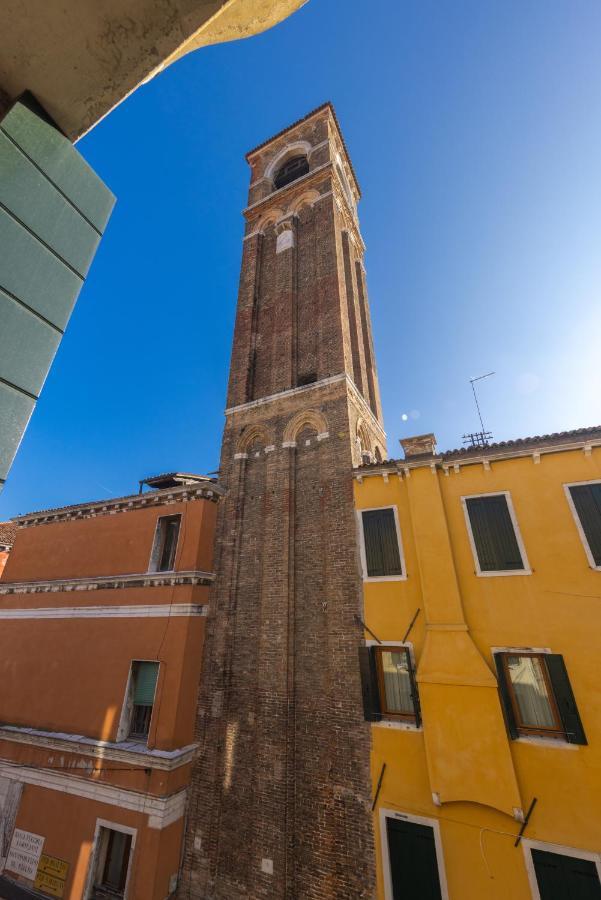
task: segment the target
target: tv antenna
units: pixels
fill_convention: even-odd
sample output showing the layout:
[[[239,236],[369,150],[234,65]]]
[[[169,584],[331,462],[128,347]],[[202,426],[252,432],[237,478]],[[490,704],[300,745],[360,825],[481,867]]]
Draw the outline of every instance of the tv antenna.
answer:
[[[479,381],[494,375],[496,372],[490,372],[483,375],[470,379],[469,378],[481,427],[481,432],[469,433],[463,435],[463,443],[475,447],[486,447],[489,443],[493,436],[491,432],[486,431],[483,420],[476,392],[475,383]]]

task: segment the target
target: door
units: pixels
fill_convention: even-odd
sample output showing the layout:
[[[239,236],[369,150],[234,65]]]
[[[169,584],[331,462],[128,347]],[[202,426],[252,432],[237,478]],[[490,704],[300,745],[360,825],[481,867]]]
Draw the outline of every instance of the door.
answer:
[[[393,900],[442,900],[440,881],[433,828],[428,826],[394,818],[387,817],[386,821]]]
[[[532,855],[538,888],[540,895],[540,900],[601,900],[601,884],[596,866],[593,861],[540,850],[532,849]]]

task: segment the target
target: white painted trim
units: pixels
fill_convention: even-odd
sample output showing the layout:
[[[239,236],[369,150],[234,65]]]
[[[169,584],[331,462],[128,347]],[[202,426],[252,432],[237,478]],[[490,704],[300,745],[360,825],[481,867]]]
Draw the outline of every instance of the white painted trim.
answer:
[[[105,760],[124,762],[143,767],[166,771],[172,771],[192,761],[198,753],[199,744],[195,743],[170,751],[154,749],[150,750],[145,745],[138,742],[124,740],[115,742],[99,740],[82,735],[52,732],[18,726],[2,725],[0,729],[0,739],[15,743],[44,748]]]
[[[601,853],[592,851],[582,850],[564,845],[560,845],[541,841],[524,838],[522,841],[522,846],[529,883],[532,896],[532,900],[541,900],[531,850],[536,849],[544,851],[573,857],[578,859],[589,860],[595,862],[600,882],[601,880]]]
[[[282,148],[271,160],[267,166],[262,177],[272,181],[276,171],[285,160],[289,156],[293,154],[304,154],[307,158],[307,162],[312,149],[312,146],[309,141],[301,140],[291,142]],[[327,140],[325,143],[329,143]]]
[[[186,800],[186,788],[163,798],[145,793],[128,790],[90,779],[81,778],[74,775],[43,769],[35,769],[10,763],[5,760],[0,760],[0,776],[61,793],[65,793],[101,803],[124,808],[148,815],[148,827],[161,830],[184,815]]]
[[[129,890],[137,833],[137,829],[126,826],[121,824],[98,818],[96,822],[93,842],[89,860],[88,871],[86,877],[84,893],[84,898],[90,898],[94,887],[94,875],[99,861],[98,857],[100,848],[100,836],[101,828],[108,829],[131,835],[132,837],[130,848],[127,873],[123,896],[123,900],[127,900]]]
[[[173,555],[173,564],[175,564],[180,543],[180,538],[182,530],[183,518],[182,513],[177,513],[172,515],[168,514],[159,516],[156,521],[154,534],[148,566],[148,572],[155,573],[161,572],[164,575],[173,573],[175,569],[161,570],[158,569],[158,559],[161,547],[161,522],[165,519],[178,519],[178,525],[176,543]]]
[[[461,500],[468,533],[469,540],[478,577],[521,576],[532,574],[513,504],[510,491],[497,491],[461,496]],[[507,570],[485,571],[481,570],[466,501],[470,499],[477,499],[496,496],[505,496],[508,510],[524,568],[519,570]]]
[[[575,522],[578,533],[585,551],[590,568],[597,571],[601,571],[601,566],[597,566],[593,556],[585,533],[573,500],[570,489],[572,487],[594,484],[601,484],[601,480],[597,479],[588,481],[565,483],[563,485],[567,500]]]
[[[187,502],[192,500],[203,499],[218,500],[225,492],[223,487],[207,479],[206,483],[195,483],[139,494],[126,496],[109,500],[95,501],[58,508],[32,512],[15,517],[11,520],[21,527],[51,523],[56,521],[88,518],[125,512],[136,509]]]
[[[0,620],[86,618],[146,618],[181,617],[205,617],[207,613],[207,606],[199,604],[158,604],[152,605],[68,607],[58,607],[7,609],[0,609]]]
[[[361,561],[362,575],[364,583],[368,583],[398,581],[406,581],[408,577],[406,567],[397,507],[396,505],[389,505],[380,507],[356,509],[358,528],[360,557]],[[402,575],[380,576],[369,576],[367,568],[363,522],[362,513],[370,511],[376,511],[386,509],[392,509],[393,511],[401,564]]]
[[[215,574],[196,570],[185,571],[133,573],[103,576],[101,575],[76,578],[57,579],[44,581],[16,582],[0,581],[0,595],[6,595],[28,593],[50,593],[76,591],[119,589],[131,587],[154,587],[184,585],[209,585],[215,580]]]
[[[309,384],[290,389],[252,401],[232,407],[227,408],[224,412],[226,416],[242,411],[253,409],[268,403],[287,398],[291,396],[312,390],[316,388],[329,385],[343,380],[347,377],[345,372],[340,374],[328,377]]]
[[[415,732],[419,732],[423,731],[423,724],[418,726],[414,723],[404,720],[389,718],[383,718],[378,721],[374,721],[371,723],[373,727],[380,727]],[[415,676],[417,669],[413,643],[391,640],[382,640],[381,642],[371,639],[365,639],[365,646],[370,647],[402,647],[408,650],[413,670]],[[416,689],[419,693],[417,686]]]
[[[513,739],[512,743],[519,743],[530,744],[546,748],[553,748],[578,751],[580,746],[568,742],[560,737],[528,736],[523,735]]]
[[[386,818],[398,819],[430,827],[433,831],[440,884],[442,900],[449,900],[447,883],[439,820],[421,817],[391,809],[381,808],[379,812],[379,819],[385,894],[385,900],[394,900],[391,872],[387,830],[386,823]]]

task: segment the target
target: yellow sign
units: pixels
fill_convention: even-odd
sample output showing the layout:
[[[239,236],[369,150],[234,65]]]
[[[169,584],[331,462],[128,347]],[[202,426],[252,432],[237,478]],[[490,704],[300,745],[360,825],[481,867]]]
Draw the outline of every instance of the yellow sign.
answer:
[[[40,890],[44,893],[53,897],[62,898],[65,886],[65,881],[52,875],[47,874],[41,871],[38,871],[34,884],[35,888]]]
[[[66,880],[69,868],[69,865],[66,861],[43,854],[42,853],[38,867],[38,873],[42,872],[49,875],[52,875],[60,879]]]

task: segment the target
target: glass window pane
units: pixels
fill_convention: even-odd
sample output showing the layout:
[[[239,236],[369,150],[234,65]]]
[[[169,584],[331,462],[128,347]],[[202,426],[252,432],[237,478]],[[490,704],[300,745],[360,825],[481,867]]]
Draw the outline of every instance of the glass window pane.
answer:
[[[384,650],[380,652],[385,694],[385,705],[388,712],[412,715],[414,714],[407,654],[404,650],[394,651]]]
[[[509,674],[518,708],[522,725],[537,728],[555,728],[556,724],[551,705],[543,670],[543,663],[540,658],[531,656],[508,656],[507,661]]]

